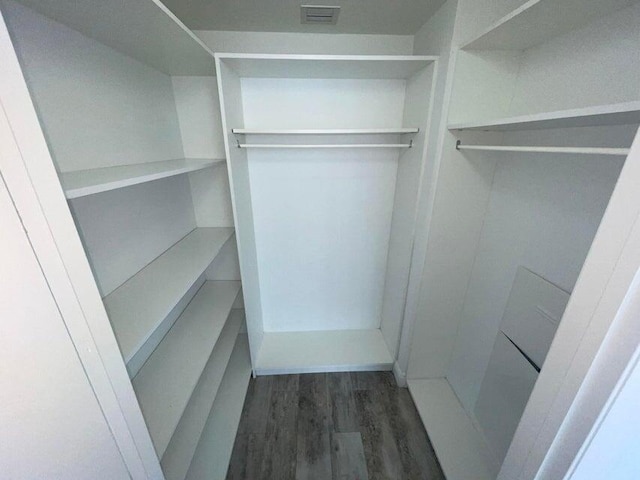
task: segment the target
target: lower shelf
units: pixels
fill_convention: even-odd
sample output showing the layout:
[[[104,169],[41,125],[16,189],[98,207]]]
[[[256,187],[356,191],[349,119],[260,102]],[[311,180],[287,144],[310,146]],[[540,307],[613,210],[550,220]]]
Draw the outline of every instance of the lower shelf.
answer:
[[[205,368],[163,455],[160,461],[166,480],[184,480],[195,453],[206,422],[217,394],[226,388],[223,384],[226,373],[233,359],[239,331],[244,321],[244,310],[232,310],[230,315],[216,343]]]
[[[241,333],[237,340],[223,379],[210,412],[187,474],[187,480],[225,480],[241,415],[251,373],[251,366],[247,336]]]
[[[451,387],[446,379],[424,379],[420,380],[408,380],[408,387],[433,446],[447,480],[495,480],[498,473],[498,467],[482,435],[475,428],[471,420],[467,415]]]
[[[380,330],[373,329],[369,330],[343,330],[300,332],[265,332],[257,358],[255,374],[262,375],[349,371],[371,371],[391,370],[393,361]]]

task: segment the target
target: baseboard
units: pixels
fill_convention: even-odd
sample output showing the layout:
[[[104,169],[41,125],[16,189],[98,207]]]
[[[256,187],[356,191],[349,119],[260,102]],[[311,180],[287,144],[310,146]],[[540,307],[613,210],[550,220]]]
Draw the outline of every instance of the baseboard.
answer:
[[[406,373],[402,371],[397,361],[395,361],[393,365],[393,369],[392,369],[396,382],[399,387],[406,388],[407,384]]]

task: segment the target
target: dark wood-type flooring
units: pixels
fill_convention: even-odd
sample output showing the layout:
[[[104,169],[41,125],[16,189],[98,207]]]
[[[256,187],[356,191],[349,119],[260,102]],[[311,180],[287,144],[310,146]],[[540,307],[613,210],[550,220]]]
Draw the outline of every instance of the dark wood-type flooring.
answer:
[[[340,373],[264,376],[251,379],[226,480],[301,480],[313,479],[346,480],[412,479],[444,480],[443,474],[408,390],[397,386],[390,372]]]

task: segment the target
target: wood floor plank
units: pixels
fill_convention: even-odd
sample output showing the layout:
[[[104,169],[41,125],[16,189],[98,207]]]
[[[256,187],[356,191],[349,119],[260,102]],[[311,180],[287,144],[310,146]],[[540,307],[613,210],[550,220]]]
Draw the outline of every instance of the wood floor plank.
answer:
[[[349,373],[312,374],[260,377],[251,380],[227,476],[227,480],[304,480],[308,479],[371,480],[445,480],[409,392],[396,386],[392,375],[388,372],[358,372]]]
[[[328,385],[332,418],[333,431],[341,433],[354,432],[359,432],[359,426],[358,417],[353,394],[353,386],[351,376],[349,372],[327,374]]]
[[[445,480],[441,474],[441,470],[430,442],[407,389],[398,388],[392,391],[385,392],[380,398],[395,440],[403,470],[403,478],[411,480]]]
[[[264,434],[242,434],[236,436],[233,450],[226,478],[228,480],[246,480],[259,478],[260,474],[264,448]]]
[[[379,401],[380,393],[368,390],[357,390],[354,394],[359,417],[360,427],[367,465],[370,480],[394,480],[403,478],[403,470],[400,456],[394,435],[383,406]]]
[[[293,480],[295,476],[297,457],[297,431],[298,393],[290,390],[272,390],[264,440],[264,449],[260,472],[256,479],[271,480],[275,479],[284,480]]]
[[[298,400],[297,451],[296,480],[319,480],[331,478],[330,415],[329,395],[327,385],[327,378],[325,374],[304,375],[299,381]]]
[[[366,461],[361,434],[357,432],[350,432],[348,433],[333,433],[331,437],[332,443],[332,480],[369,480]]]
[[[387,390],[398,388],[392,373],[387,371],[383,372],[369,371],[371,372],[351,372],[351,377],[354,391],[362,390],[389,391]]]
[[[249,385],[238,431],[238,435],[252,434],[259,434],[264,435],[266,426],[268,410],[270,403],[274,377],[266,376],[261,376],[251,379]]]
[[[286,375],[279,375],[268,377],[272,379],[273,385],[273,390],[278,391],[298,391],[299,385],[299,381],[300,375],[296,374],[290,374]]]

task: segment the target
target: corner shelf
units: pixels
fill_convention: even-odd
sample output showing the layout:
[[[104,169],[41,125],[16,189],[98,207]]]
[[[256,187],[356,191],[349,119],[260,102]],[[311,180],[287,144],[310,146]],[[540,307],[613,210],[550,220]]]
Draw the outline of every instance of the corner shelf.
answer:
[[[158,455],[163,454],[205,367],[208,359],[225,325],[235,299],[240,290],[240,281],[206,281],[131,382],[133,386]]]
[[[257,358],[255,372],[259,375],[350,371],[391,370],[393,361],[381,332],[378,328],[369,330],[348,330],[297,332],[265,332]]]
[[[193,286],[224,245],[233,235],[233,228],[196,228],[148,265],[103,299],[111,323],[130,375],[134,376],[170,328],[177,315],[172,315],[174,309]]]
[[[499,469],[497,463],[484,439],[483,435],[476,430],[471,420],[467,415],[447,380],[443,378],[430,379],[408,380],[408,387],[446,478],[455,479],[495,480]]]
[[[455,123],[447,125],[449,130],[458,130],[511,131],[524,130],[597,126],[608,126],[634,124],[640,124],[640,100],[621,103],[542,113],[468,122]]]
[[[254,129],[234,128],[231,132],[235,134],[252,135],[361,135],[392,134],[413,134],[419,132],[419,128],[383,128],[361,129]]]
[[[229,384],[224,379],[228,377],[228,371],[235,371],[237,359],[232,357],[236,345],[239,339],[239,332],[244,322],[244,315],[243,310],[232,310],[230,315],[194,391],[166,450],[161,459],[162,470],[167,480],[184,480],[197,449],[208,419],[211,414],[212,408],[218,396],[228,395]],[[238,408],[242,409],[244,397],[238,400]],[[228,439],[230,449],[233,445],[233,438]],[[250,373],[245,376],[248,383]]]
[[[215,74],[214,53],[166,7],[158,0],[129,0],[125,2],[107,2],[100,0],[85,0],[80,4],[74,0],[58,0],[54,2],[47,0],[20,0],[20,2],[36,11],[112,48],[169,75],[195,75],[208,76]]]
[[[64,173],[60,174],[60,179],[67,199],[72,199],[134,185],[208,168],[226,161],[222,159],[179,159],[164,161],[82,170]]]
[[[225,480],[234,444],[234,440],[237,432],[251,374],[248,340],[246,334],[242,334],[238,337],[217,394],[186,476],[186,480],[199,480],[205,478],[211,480]]]
[[[629,5],[629,1],[621,0],[612,0],[607,2],[595,1],[589,1],[580,8],[575,8],[575,0],[529,0],[521,6],[510,12],[498,20],[478,35],[462,44],[459,48],[467,50],[507,50],[516,51],[523,50],[542,44],[550,39],[579,28],[598,18],[605,16]]]

